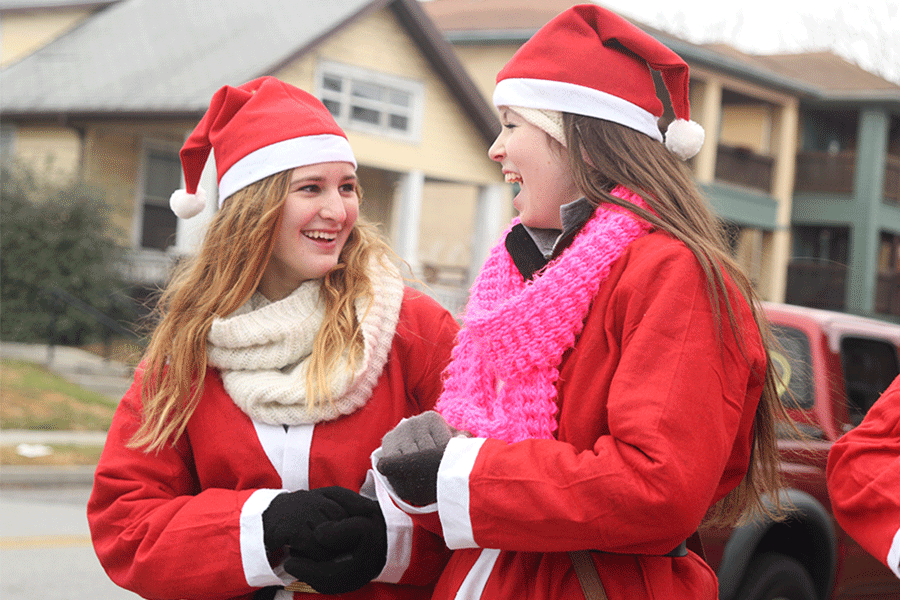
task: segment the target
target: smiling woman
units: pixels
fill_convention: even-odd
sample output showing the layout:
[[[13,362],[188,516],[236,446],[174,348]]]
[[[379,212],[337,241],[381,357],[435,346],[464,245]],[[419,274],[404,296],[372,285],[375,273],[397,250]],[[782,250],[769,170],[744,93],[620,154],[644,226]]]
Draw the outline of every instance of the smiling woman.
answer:
[[[430,298],[405,287],[388,248],[374,228],[358,218],[360,194],[355,158],[344,134],[320,100],[275,78],[265,77],[240,86],[221,88],[180,152],[187,189],[172,195],[172,209],[185,219],[202,210],[205,197],[197,185],[209,153],[215,151],[220,204],[198,253],[184,264],[160,299],[158,324],[132,386],[118,406],[97,471],[87,512],[97,555],[114,582],[145,597],[284,599],[311,592],[397,599],[426,597],[447,556],[442,540],[405,518],[368,476],[371,455],[385,433],[402,420],[434,406],[457,328],[454,318]]]
[[[599,6],[585,3],[568,8],[533,35],[499,72],[493,99],[504,127],[489,151],[509,182],[522,185],[514,203],[520,214],[491,251],[474,282],[436,411],[400,422],[372,457],[378,473],[414,522],[438,522],[452,555],[431,599],[581,598],[602,587],[609,598],[707,600],[717,599],[716,577],[692,544],[700,522],[729,523],[746,510],[772,511],[764,492],[778,485],[774,418],[783,415],[766,346],[767,327],[748,279],[729,256],[713,213],[680,161],[695,155],[703,141],[702,127],[690,120],[689,67],[679,56],[628,21]],[[650,71],[659,71],[676,117],[663,134],[659,121],[664,109]]]
[[[357,179],[353,165],[346,162],[330,162],[300,167],[293,170],[279,230],[276,235],[273,253],[260,282],[260,292],[271,301],[283,299],[305,281],[321,278],[337,266],[340,254],[358,217],[359,209],[359,197]]]

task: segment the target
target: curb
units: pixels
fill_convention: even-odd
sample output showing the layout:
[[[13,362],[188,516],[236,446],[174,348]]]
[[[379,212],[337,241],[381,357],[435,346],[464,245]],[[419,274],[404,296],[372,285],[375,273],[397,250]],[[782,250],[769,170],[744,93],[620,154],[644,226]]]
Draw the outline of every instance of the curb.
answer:
[[[20,466],[1,466],[0,471],[0,489],[10,488],[35,487],[84,486],[92,486],[96,466],[78,466],[64,467],[46,466],[42,467]]]
[[[31,487],[39,487],[92,486],[96,466],[65,466],[43,465],[39,466],[13,465],[1,465],[0,470],[0,489]],[[71,445],[103,447],[106,437],[106,431],[53,431],[31,430],[0,430],[0,446],[11,446],[22,444]]]
[[[7,446],[25,443],[30,444],[65,445],[94,446],[104,446],[107,434],[105,431],[70,431],[48,430],[26,430],[0,429],[0,445]]]

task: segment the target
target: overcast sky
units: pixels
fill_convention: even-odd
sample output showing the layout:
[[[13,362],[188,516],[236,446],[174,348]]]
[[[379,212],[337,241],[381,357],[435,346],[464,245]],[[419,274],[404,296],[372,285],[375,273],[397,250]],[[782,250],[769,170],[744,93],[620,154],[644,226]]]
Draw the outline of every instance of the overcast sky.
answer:
[[[598,0],[604,6],[652,26],[670,32],[695,43],[724,41],[748,53],[798,52],[827,49],[869,70],[900,84],[900,2],[895,0],[752,0],[736,3],[708,0]]]

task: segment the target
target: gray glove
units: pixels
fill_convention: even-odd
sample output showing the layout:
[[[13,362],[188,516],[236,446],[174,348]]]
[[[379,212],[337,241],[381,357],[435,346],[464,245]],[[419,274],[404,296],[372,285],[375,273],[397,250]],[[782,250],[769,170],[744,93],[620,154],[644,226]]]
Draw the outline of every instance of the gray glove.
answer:
[[[378,463],[377,468],[388,480],[396,493],[405,501],[416,506],[423,506],[436,502],[438,469],[445,449],[451,438],[461,432],[453,428],[436,411],[427,411],[417,416],[403,420],[392,430],[385,435],[382,441],[383,454]]]
[[[434,411],[427,411],[419,415],[405,419],[383,437],[382,443],[383,457],[388,458],[425,450],[443,450],[457,431],[448,425],[440,414]]]

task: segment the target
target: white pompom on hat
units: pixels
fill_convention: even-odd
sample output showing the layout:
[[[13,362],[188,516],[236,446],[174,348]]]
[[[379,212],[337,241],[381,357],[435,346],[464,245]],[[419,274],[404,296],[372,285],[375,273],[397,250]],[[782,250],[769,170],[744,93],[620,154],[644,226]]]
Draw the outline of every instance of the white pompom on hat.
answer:
[[[519,49],[499,73],[493,99],[495,106],[521,107],[572,113],[612,121],[636,130],[662,142],[658,121],[663,113],[663,105],[657,96],[651,69],[659,71],[669,94],[676,119],[667,129],[664,145],[683,160],[693,157],[703,144],[704,132],[700,125],[690,120],[689,87],[689,67],[678,55],[654,38],[615,13],[596,5],[584,4],[571,7],[550,21]]]
[[[292,168],[327,162],[349,162],[356,168],[357,164],[346,136],[322,102],[305,91],[272,77],[261,77],[237,87],[223,86],[212,97],[209,108],[181,149],[180,156],[185,178],[185,189],[175,191],[170,198],[170,207],[178,217],[188,219],[200,213],[206,204],[206,192],[199,187],[200,178],[210,152],[215,153],[218,187],[218,205],[239,190],[266,177]]]

